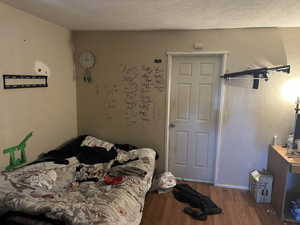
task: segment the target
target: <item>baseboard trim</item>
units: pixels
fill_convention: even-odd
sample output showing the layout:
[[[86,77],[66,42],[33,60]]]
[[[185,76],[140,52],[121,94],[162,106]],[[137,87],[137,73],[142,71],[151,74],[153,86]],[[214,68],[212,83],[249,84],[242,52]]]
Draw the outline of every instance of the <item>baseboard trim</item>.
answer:
[[[249,187],[247,186],[243,186],[235,185],[223,184],[217,183],[213,185],[217,187],[218,187],[234,189],[245,190],[249,190]],[[176,180],[183,181],[198,182],[202,183],[206,183],[213,184],[213,182],[211,181],[197,179],[193,179],[178,177],[176,177]]]
[[[197,179],[193,179],[178,177],[176,177],[176,180],[185,181],[196,182],[207,183],[211,184],[214,182],[210,181]]]
[[[216,183],[218,184],[214,184],[214,186],[226,188],[235,189],[245,190],[249,190],[249,187],[247,186],[231,185],[227,184],[222,184]]]

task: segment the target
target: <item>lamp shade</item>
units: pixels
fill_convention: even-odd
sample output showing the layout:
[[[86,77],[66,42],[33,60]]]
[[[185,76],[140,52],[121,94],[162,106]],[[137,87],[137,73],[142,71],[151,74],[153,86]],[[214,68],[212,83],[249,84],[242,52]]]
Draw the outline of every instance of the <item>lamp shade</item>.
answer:
[[[283,98],[288,101],[291,102],[296,102],[298,97],[300,97],[300,79],[291,79],[284,83],[284,85],[282,87],[281,93]]]

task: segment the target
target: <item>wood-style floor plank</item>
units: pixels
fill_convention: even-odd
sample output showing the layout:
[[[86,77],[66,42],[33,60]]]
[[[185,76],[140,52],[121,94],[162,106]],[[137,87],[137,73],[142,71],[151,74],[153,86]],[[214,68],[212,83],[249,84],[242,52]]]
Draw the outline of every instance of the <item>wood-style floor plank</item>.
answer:
[[[222,214],[209,216],[206,221],[199,221],[193,219],[182,211],[187,205],[176,200],[171,193],[162,194],[160,195],[152,193],[147,196],[141,225],[200,225],[198,224],[207,225],[283,225],[272,208],[270,204],[257,204],[252,197],[247,191],[215,187],[208,184],[189,182],[183,182],[188,184],[193,188],[199,192],[208,196],[220,207],[224,210]],[[293,223],[288,225],[294,225]]]

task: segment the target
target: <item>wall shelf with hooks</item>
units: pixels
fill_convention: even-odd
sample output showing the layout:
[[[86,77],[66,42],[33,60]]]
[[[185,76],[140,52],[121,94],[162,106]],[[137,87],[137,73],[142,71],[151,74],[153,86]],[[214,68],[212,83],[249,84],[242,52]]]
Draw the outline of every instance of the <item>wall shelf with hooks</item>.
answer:
[[[3,77],[3,81],[4,89],[8,89],[27,88],[35,88],[48,87],[48,76],[40,75],[18,75],[4,74]]]

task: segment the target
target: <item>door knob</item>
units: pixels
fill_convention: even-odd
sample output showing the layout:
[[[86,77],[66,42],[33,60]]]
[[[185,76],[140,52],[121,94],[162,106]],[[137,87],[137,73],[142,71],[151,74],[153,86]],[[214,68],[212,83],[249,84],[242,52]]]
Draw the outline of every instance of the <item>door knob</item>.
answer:
[[[169,126],[171,128],[175,128],[177,126],[173,123],[170,123]]]

